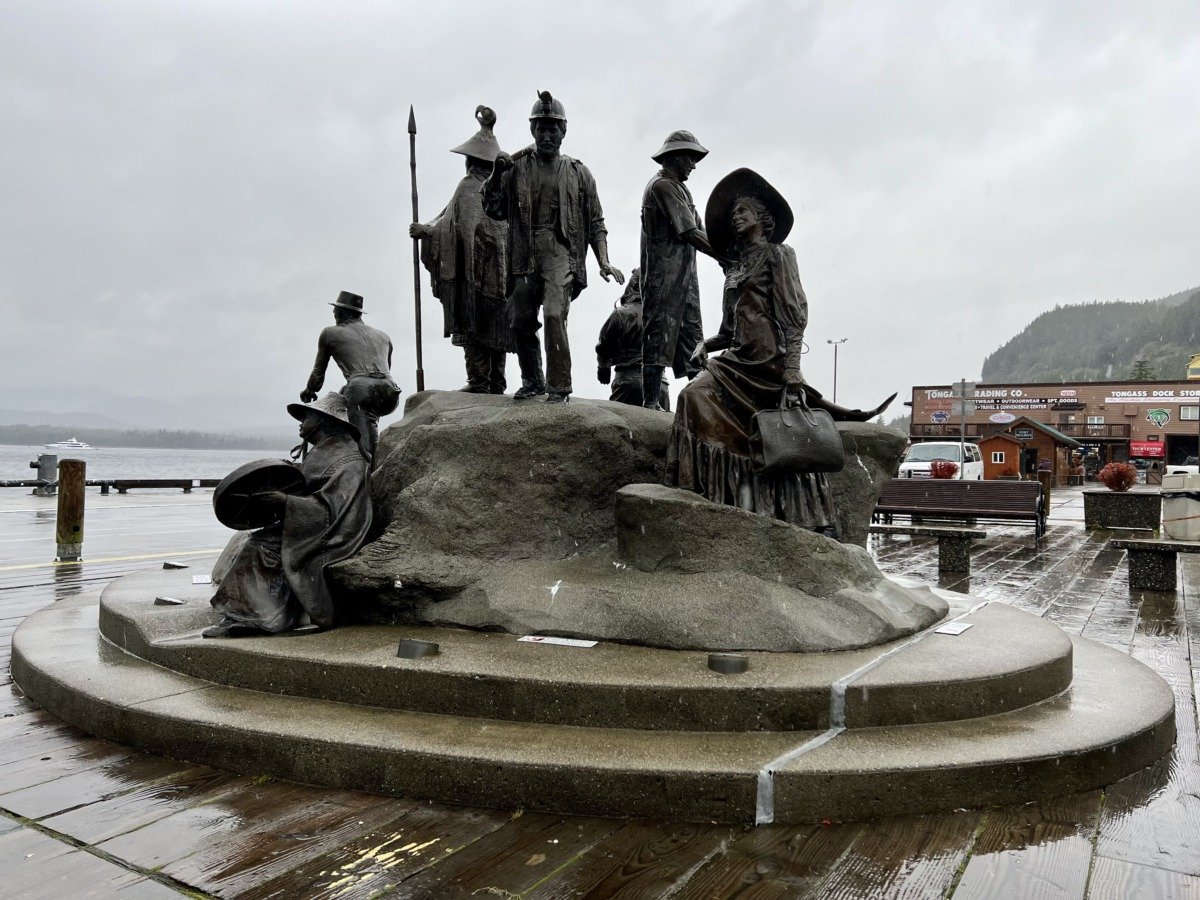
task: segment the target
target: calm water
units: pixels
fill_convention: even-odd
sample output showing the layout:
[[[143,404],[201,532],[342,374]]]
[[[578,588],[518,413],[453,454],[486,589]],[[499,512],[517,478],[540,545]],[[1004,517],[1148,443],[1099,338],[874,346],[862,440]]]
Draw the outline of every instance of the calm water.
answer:
[[[89,479],[120,478],[221,478],[243,463],[262,458],[286,458],[289,450],[197,450],[130,448],[104,448],[82,451],[52,451],[39,446],[26,447],[0,444],[0,480],[22,480],[36,477],[36,472],[27,465],[41,453],[58,453],[59,459],[70,458],[84,459],[87,465],[86,474]]]

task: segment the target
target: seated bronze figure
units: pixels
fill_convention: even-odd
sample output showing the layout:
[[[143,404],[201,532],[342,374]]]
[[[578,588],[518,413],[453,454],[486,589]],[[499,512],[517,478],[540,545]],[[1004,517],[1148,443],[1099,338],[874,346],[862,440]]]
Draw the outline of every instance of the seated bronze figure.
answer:
[[[359,432],[348,416],[346,400],[342,394],[328,393],[314,403],[290,404],[287,411],[300,422],[300,436],[312,444],[288,490],[280,490],[283,479],[271,471],[273,486],[244,497],[245,485],[256,479],[262,483],[265,470],[258,469],[248,477],[237,477],[255,464],[231,472],[214,493],[214,507],[220,520],[236,529],[256,528],[238,551],[210,602],[223,618],[203,632],[204,638],[281,633],[300,627],[332,628],[336,619],[335,603],[324,573],[327,566],[355,555],[364,543],[373,516],[367,486],[367,463],[359,448]]]
[[[727,267],[720,332],[697,347],[692,359],[706,369],[681,391],[667,453],[666,484],[696,491],[711,500],[756,512],[834,536],[834,511],[825,475],[805,472],[757,474],[752,465],[750,430],[756,412],[779,407],[784,390],[789,401],[827,410],[838,421],[865,421],[883,412],[893,397],[871,411],[848,409],[829,402],[803,380],[800,363],[808,312],[794,251],[783,243],[793,224],[793,215],[787,202],[762,176],[744,167],[729,174],[715,187],[706,207],[708,234],[715,254]]]

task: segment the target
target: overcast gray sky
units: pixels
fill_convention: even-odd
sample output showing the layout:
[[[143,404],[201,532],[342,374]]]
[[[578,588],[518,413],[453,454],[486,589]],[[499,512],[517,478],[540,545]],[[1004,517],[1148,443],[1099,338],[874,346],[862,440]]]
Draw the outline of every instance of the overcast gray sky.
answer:
[[[806,376],[827,392],[832,380],[831,338],[849,338],[840,353],[839,400],[870,405],[892,391],[976,375],[986,354],[1056,302],[1159,297],[1200,283],[1200,5],[1195,2],[708,2],[505,3],[59,2],[7,0],[0,9],[0,167],[4,185],[0,235],[0,406],[66,410],[102,406],[108,394],[177,402],[147,405],[160,419],[193,417],[203,427],[279,424],[304,383],[332,299],[343,287],[365,295],[371,322],[394,336],[396,377],[407,395],[414,390],[407,112],[417,109],[422,219],[436,215],[462,172],[462,158],[447,152],[474,132],[476,103],[496,108],[500,143],[510,151],[528,143],[527,115],[539,87],[563,99],[571,122],[563,150],[591,167],[605,208],[613,263],[627,272],[637,264],[640,192],[656,168],[648,157],[671,129],[689,128],[712,150],[689,183],[701,211],[714,182],[739,165],[758,169],[788,197],[797,215],[792,237],[810,303]],[[595,335],[621,290],[600,280],[593,259],[589,286],[573,307],[570,324],[577,395],[607,396],[594,374]],[[440,336],[440,312],[424,278],[426,384],[455,389],[464,381],[460,352]],[[719,325],[721,273],[700,259],[705,332]]]

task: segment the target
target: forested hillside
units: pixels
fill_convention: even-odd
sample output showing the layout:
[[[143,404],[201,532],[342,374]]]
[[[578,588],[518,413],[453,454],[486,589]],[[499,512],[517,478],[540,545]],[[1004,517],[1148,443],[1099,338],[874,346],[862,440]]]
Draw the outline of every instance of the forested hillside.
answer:
[[[1174,295],[1150,302],[1098,302],[1060,306],[1037,317],[1022,331],[985,359],[981,375],[985,382],[1086,381],[1132,379],[1146,380],[1182,378],[1191,355],[1200,351],[1200,287]]]

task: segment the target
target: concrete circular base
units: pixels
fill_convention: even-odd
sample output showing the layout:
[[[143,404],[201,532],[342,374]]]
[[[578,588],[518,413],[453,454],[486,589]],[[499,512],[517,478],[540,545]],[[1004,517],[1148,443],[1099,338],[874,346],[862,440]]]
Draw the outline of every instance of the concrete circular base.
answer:
[[[464,804],[532,808],[567,813],[738,822],[842,820],[1034,800],[1104,786],[1157,760],[1174,741],[1173,699],[1166,682],[1141,663],[1095,642],[1071,638],[1049,623],[996,602],[958,611],[957,620],[973,626],[958,636],[927,631],[886,646],[824,654],[750,653],[747,673],[724,675],[708,669],[706,653],[602,644],[589,648],[520,643],[511,635],[428,628],[359,627],[303,636],[216,640],[198,637],[215,616],[206,602],[212,587],[193,586],[189,570],[127,576],[96,596],[63,600],[27,618],[13,637],[12,676],[30,698],[62,718],[93,733],[166,755],[247,773]],[[402,637],[433,641],[441,647],[436,657],[396,658]],[[153,604],[159,594],[186,601],[177,607]]]

